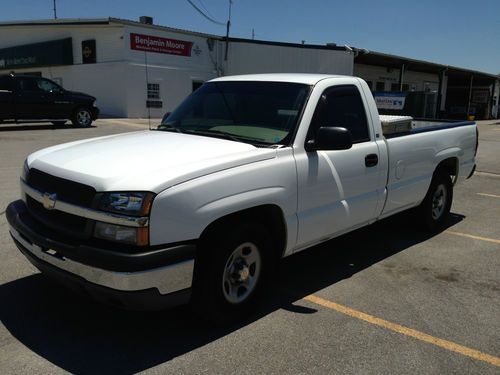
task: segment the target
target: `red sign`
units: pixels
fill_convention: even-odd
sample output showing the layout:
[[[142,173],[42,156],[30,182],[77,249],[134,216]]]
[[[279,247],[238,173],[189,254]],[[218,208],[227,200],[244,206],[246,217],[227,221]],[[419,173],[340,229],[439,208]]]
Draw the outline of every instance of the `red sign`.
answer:
[[[191,42],[146,35],[131,33],[130,36],[130,45],[131,49],[143,51],[177,55],[182,56],[191,56],[191,51],[193,43]]]

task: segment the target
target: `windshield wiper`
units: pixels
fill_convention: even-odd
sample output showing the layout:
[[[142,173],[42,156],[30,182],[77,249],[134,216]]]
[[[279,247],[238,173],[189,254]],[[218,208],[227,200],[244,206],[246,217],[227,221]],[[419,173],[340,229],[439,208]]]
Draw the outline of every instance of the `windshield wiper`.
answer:
[[[184,133],[184,131],[179,128],[172,126],[174,125],[166,124],[160,124],[156,130],[163,131],[174,131],[178,133]]]
[[[228,133],[217,130],[209,129],[199,130],[201,129],[191,129],[189,130],[185,130],[185,132],[188,132],[194,134],[209,135],[207,136],[213,135],[220,136],[224,138],[238,142],[244,142],[236,136],[232,135]]]

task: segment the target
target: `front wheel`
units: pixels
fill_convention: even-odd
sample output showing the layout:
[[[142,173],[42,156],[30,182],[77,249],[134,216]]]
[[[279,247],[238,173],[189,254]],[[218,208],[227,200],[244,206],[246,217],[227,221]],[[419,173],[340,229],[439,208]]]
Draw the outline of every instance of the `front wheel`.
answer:
[[[227,323],[240,319],[251,312],[255,307],[255,303],[268,276],[272,259],[269,245],[270,239],[265,228],[253,223],[241,223],[230,225],[211,234],[199,250],[196,261],[193,291],[193,306],[197,313],[207,320],[220,324]]]
[[[419,207],[420,217],[425,228],[429,230],[434,231],[441,229],[448,218],[453,198],[453,187],[451,179],[449,175],[443,172],[437,172],[433,177],[431,184],[425,198]]]
[[[92,115],[89,109],[84,107],[81,107],[76,110],[71,120],[74,126],[81,127],[90,127],[92,123]]]

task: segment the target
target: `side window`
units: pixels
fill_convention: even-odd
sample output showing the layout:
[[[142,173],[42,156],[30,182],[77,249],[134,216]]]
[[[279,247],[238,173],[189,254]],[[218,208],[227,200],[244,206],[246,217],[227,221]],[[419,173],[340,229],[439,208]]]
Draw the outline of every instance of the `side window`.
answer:
[[[6,76],[4,77],[0,77],[0,91],[12,91],[11,78]]]
[[[369,141],[370,139],[367,119],[362,99],[357,87],[352,85],[346,85],[344,86],[335,86],[326,90],[323,94],[315,112],[311,129],[314,133],[320,126],[328,126],[343,127],[351,131],[353,143],[359,143]],[[314,136],[310,133],[310,137]]]
[[[56,92],[60,91],[60,88],[54,83],[48,80],[44,79],[37,79],[36,82],[38,87],[41,91],[48,92]]]
[[[37,84],[36,80],[32,78],[20,78],[19,81],[19,85],[21,90],[24,91],[37,92],[41,91],[41,90]]]

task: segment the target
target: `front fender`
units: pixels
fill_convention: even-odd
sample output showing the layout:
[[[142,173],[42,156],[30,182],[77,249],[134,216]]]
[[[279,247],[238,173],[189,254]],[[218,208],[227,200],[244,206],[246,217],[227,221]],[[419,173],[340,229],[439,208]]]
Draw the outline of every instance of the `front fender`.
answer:
[[[233,168],[197,178],[172,187],[158,194],[153,203],[150,222],[150,241],[152,245],[184,241],[198,239],[206,228],[216,220],[233,213],[263,205],[276,205],[282,210],[287,228],[287,246],[294,246],[296,241],[297,222],[296,218],[297,188],[295,162],[290,148],[288,152],[280,152],[278,157]]]

